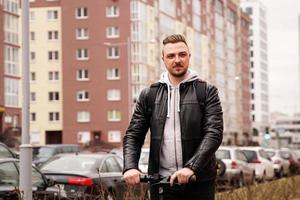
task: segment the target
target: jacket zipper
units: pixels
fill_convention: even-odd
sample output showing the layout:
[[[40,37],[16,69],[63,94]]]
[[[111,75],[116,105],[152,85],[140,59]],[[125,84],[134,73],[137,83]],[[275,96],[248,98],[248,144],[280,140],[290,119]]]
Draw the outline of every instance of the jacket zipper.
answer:
[[[174,94],[173,92],[174,96],[173,95],[174,103],[174,109],[173,107],[174,114],[174,118],[173,122],[174,120],[173,126],[174,124],[174,143],[175,153],[175,157],[176,171],[178,171],[178,167],[177,152],[176,137],[176,87],[174,87]]]

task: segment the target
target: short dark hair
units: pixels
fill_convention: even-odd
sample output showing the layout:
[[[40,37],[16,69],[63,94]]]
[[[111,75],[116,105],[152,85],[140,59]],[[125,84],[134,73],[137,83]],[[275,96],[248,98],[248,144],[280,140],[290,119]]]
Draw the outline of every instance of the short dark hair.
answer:
[[[175,43],[182,42],[187,46],[188,46],[184,36],[180,34],[174,34],[167,36],[163,41],[163,45],[165,45],[169,43]]]

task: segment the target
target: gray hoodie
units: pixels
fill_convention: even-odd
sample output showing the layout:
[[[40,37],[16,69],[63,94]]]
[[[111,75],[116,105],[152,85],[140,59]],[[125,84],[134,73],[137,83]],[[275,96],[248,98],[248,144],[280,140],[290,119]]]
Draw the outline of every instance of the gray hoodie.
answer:
[[[198,74],[194,71],[188,69],[188,75],[186,79],[176,86],[171,85],[170,80],[169,82],[168,72],[162,73],[159,82],[168,85],[167,118],[165,124],[163,137],[161,149],[160,154],[160,165],[159,174],[163,176],[170,176],[176,171],[182,168],[183,164],[182,159],[181,130],[179,117],[180,109],[180,95],[179,90],[180,84],[187,82],[193,81],[199,78]]]

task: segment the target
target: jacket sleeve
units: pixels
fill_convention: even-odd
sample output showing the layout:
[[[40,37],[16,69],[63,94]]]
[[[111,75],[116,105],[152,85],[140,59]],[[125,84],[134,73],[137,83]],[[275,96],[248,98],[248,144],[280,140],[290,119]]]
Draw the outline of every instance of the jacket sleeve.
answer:
[[[185,165],[185,167],[189,167],[191,169],[197,174],[201,169],[205,167],[208,163],[214,156],[216,151],[222,142],[223,136],[223,114],[220,100],[218,94],[217,88],[213,86],[208,84],[206,91],[206,97],[204,113],[203,126],[203,132],[204,136],[202,141],[199,145],[194,155]]]
[[[149,120],[147,116],[147,108],[146,97],[149,91],[148,87],[141,92],[138,100],[130,123],[125,135],[123,139],[123,154],[124,162],[123,173],[128,170],[131,169],[138,169],[138,162],[140,157],[141,147],[143,146],[145,137],[149,128]]]

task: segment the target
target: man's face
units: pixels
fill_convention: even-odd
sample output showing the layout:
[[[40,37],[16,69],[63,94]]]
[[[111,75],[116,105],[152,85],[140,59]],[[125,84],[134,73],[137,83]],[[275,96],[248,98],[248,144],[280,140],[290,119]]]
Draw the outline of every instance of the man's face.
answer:
[[[188,69],[189,65],[190,55],[188,47],[182,42],[177,42],[179,43],[169,43],[164,46],[162,60],[163,60],[168,71],[170,75],[179,78],[179,77],[183,77],[186,73]]]

